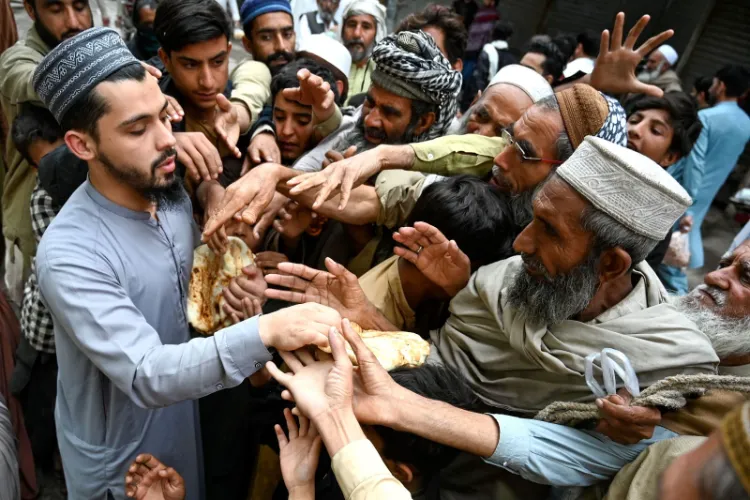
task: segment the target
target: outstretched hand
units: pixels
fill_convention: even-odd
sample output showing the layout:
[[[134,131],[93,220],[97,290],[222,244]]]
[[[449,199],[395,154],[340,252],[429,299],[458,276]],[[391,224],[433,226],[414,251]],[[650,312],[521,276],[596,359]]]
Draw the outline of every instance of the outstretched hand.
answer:
[[[632,395],[625,389],[620,389],[617,395],[612,395],[597,400],[600,414],[600,419],[595,430],[607,436],[614,441],[621,444],[636,444],[642,440],[652,438],[655,429],[661,422],[661,412],[656,408],[637,406],[631,406]]]
[[[142,454],[137,456],[135,460],[131,465],[127,473],[125,480],[126,495],[137,500],[184,500],[186,495],[184,480],[173,468],[167,467],[150,454]]]
[[[238,108],[234,105],[222,94],[218,94],[216,98],[217,103],[214,124],[214,128],[216,133],[226,145],[235,157],[241,158],[241,152],[237,146],[237,144],[241,131],[241,126]]]
[[[625,15],[622,11],[616,15],[614,27],[610,37],[610,32],[606,29],[602,34],[601,39],[600,52],[591,75],[591,85],[600,91],[613,94],[640,93],[657,97],[661,97],[664,93],[658,87],[641,82],[637,79],[635,71],[641,60],[674,35],[674,30],[668,30],[652,37],[636,49],[635,44],[650,20],[650,16],[644,15],[629,32],[623,45],[623,35],[625,20]]]
[[[308,69],[302,69],[298,70],[297,77],[301,86],[294,88],[288,88],[281,91],[285,99],[297,102],[304,106],[312,106],[313,114],[318,124],[325,121],[335,112],[335,95],[331,89],[331,85],[320,77],[311,73]]]
[[[282,476],[289,493],[289,498],[314,498],[314,479],[319,459],[322,441],[314,425],[303,415],[299,415],[299,427],[290,409],[284,409],[284,415],[288,430],[288,438],[279,424],[274,426],[279,446],[279,454]]]
[[[406,247],[394,247],[394,253],[415,265],[425,277],[443,289],[450,297],[454,297],[468,282],[471,275],[471,264],[468,256],[459,249],[455,241],[449,240],[435,227],[424,222],[416,222],[413,227],[403,227],[393,234],[394,239]]]

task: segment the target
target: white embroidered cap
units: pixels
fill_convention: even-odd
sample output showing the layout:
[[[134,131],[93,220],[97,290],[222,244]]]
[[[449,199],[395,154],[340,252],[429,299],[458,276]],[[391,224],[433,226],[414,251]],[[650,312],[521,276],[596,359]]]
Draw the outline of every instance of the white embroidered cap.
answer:
[[[502,83],[512,85],[524,91],[532,100],[535,103],[544,98],[553,95],[554,91],[545,78],[532,69],[516,64],[505,66],[501,68],[491,80],[488,87],[497,84]]]
[[[555,172],[597,208],[638,234],[656,240],[662,240],[671,230],[674,224],[692,203],[691,198],[678,182],[654,161],[636,152],[603,139],[587,136],[571,157]]]

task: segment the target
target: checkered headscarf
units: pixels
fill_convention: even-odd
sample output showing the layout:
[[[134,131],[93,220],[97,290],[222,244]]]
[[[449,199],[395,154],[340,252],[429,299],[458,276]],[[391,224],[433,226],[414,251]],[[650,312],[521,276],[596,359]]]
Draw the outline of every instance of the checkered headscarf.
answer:
[[[422,31],[407,31],[389,35],[376,45],[371,56],[377,67],[371,76],[374,84],[400,96],[437,105],[438,109],[438,116],[432,127],[415,139],[420,142],[443,136],[457,112],[457,96],[461,89],[462,77],[461,73],[452,69],[449,62],[438,49],[432,37]]]

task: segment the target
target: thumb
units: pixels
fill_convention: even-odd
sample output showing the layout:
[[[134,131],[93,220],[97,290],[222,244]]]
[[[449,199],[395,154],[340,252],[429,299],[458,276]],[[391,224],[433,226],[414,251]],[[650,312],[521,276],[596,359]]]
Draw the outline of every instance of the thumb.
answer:
[[[352,370],[351,362],[346,352],[345,342],[343,338],[336,328],[331,327],[329,331],[329,342],[334,360],[334,364],[346,373]]]
[[[633,93],[639,93],[658,98],[662,97],[664,94],[663,90],[653,85],[649,85],[639,81],[634,85]]]
[[[351,146],[344,152],[344,158],[349,158],[355,155],[357,151],[357,146],[353,146],[355,145]]]
[[[216,96],[218,106],[221,111],[226,112],[231,111],[232,104],[231,103],[223,94],[217,94],[217,98]]]

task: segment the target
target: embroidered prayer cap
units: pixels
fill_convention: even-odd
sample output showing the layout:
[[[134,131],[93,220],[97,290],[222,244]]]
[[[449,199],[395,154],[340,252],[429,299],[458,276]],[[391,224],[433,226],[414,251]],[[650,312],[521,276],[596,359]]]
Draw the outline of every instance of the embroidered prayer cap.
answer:
[[[243,26],[247,26],[257,17],[264,14],[275,12],[284,12],[293,17],[291,6],[289,0],[245,0],[242,5],[240,11],[241,22]]]
[[[457,107],[457,96],[461,89],[462,77],[460,72],[453,70],[450,64],[440,51],[431,35],[421,31],[406,31],[389,35],[376,45],[371,56],[376,65],[371,77],[373,84],[399,96],[413,100],[417,100],[437,105],[438,113],[435,122],[431,128],[416,138],[417,143],[443,135],[456,115]]]
[[[567,134],[574,149],[580,145],[586,136],[597,136],[624,147],[627,142],[627,134],[626,113],[620,104],[615,100],[606,96],[587,84],[577,84],[572,87],[555,94]]]
[[[732,466],[743,485],[746,492],[750,495],[750,402],[746,402],[727,416],[723,421],[721,425],[721,436],[725,450]]]
[[[61,43],[46,55],[34,72],[32,84],[40,99],[55,117],[59,123],[70,108],[97,85],[113,73],[124,67],[140,63],[131,53],[115,29],[98,27],[89,29]]]
[[[348,77],[351,67],[351,55],[347,48],[336,40],[325,34],[314,34],[306,37],[301,41],[298,52],[298,56],[305,57],[309,57],[319,62],[332,70],[336,79],[344,81],[346,87],[348,88]]]
[[[678,58],[678,54],[676,50],[670,45],[664,44],[656,50],[661,53],[669,64],[672,66],[677,62]]]
[[[545,78],[535,71],[527,67],[515,64],[505,66],[499,70],[491,80],[488,87],[500,83],[512,85],[524,91],[532,100],[535,103],[542,99],[550,96],[554,93],[550,85]]]
[[[638,153],[600,138],[588,136],[569,159],[557,169],[556,173],[595,207],[636,233],[654,240],[662,240],[693,202],[686,191],[660,166],[650,159]]]
[[[345,8],[342,18],[344,24],[348,17],[358,15],[372,15],[376,22],[376,32],[375,43],[379,42],[387,35],[386,18],[386,7],[376,0],[354,0]]]

